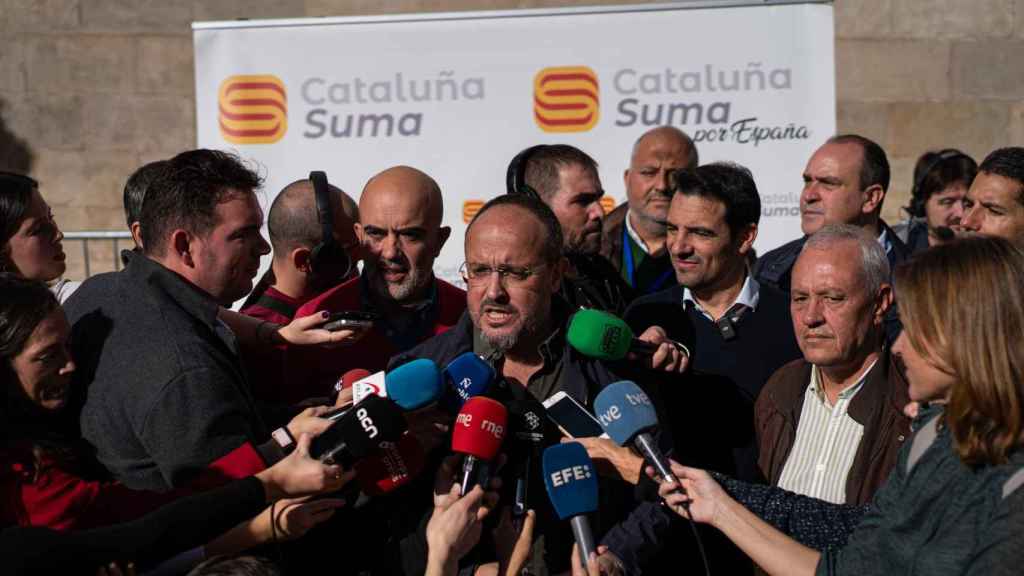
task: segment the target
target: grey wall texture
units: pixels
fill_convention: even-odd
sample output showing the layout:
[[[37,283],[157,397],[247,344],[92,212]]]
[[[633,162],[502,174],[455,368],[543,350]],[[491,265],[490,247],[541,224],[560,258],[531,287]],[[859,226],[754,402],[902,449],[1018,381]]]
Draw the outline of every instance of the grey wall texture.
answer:
[[[177,0],[0,0],[0,168],[19,170],[37,176],[63,230],[123,230],[125,226],[120,197],[125,179],[138,165],[195,146],[193,55],[190,31],[191,21],[526,8],[625,3],[629,0],[535,1],[493,0]],[[841,132],[857,132],[877,140],[888,151],[893,168],[893,181],[883,215],[890,221],[897,221],[910,193],[912,164],[925,149],[960,147],[980,160],[991,149],[1024,141],[1024,0],[836,0],[835,9],[838,127]],[[113,267],[110,246],[100,243],[91,248],[94,273]],[[67,243],[70,279],[84,276],[81,248]]]

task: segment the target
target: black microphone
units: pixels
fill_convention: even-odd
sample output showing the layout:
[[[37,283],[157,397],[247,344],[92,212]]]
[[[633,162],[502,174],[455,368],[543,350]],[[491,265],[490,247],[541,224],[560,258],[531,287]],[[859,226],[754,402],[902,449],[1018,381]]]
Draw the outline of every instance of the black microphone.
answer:
[[[407,425],[402,409],[390,400],[376,396],[368,396],[334,421],[328,429],[312,439],[310,446],[310,457],[329,463],[338,463],[349,469],[357,461],[375,452],[383,442],[396,442],[407,429]]]

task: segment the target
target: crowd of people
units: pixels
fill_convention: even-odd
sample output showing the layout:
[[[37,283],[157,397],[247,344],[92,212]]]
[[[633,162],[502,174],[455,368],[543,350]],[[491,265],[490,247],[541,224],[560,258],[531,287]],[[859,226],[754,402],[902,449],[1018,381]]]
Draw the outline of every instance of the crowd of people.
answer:
[[[466,227],[461,287],[433,275],[433,263],[450,238],[441,186],[421,169],[395,165],[370,178],[356,200],[317,171],[282,188],[264,214],[257,197],[262,180],[239,156],[200,148],[138,168],[124,187],[125,217],[136,247],[123,253],[124,269],[69,283],[60,233],[39,182],[23,174],[0,173],[0,463],[0,547],[13,573],[298,574],[327,569],[345,574],[609,575],[650,573],[775,574],[1015,574],[1024,558],[1024,354],[1016,339],[1024,329],[1024,148],[998,148],[979,162],[955,148],[923,153],[915,169],[907,221],[891,226],[880,218],[891,175],[885,151],[869,138],[849,133],[827,139],[807,161],[800,198],[800,238],[759,256],[754,251],[762,208],[755,174],[732,162],[700,164],[696,144],[677,128],[660,126],[637,139],[623,177],[627,201],[606,215],[596,161],[580,149],[562,144],[528,147],[509,162],[506,191],[486,202]],[[560,394],[592,414],[601,392],[624,380],[635,382],[653,405],[659,423],[650,449],[670,457],[667,475],[650,452],[622,445],[606,435],[574,435],[545,407]],[[483,394],[509,411],[501,452],[474,486],[463,478],[477,458],[451,447],[463,420],[453,368],[469,356],[485,363],[493,377]],[[578,441],[596,467],[599,504],[589,516],[597,548],[581,559],[577,532],[547,498],[540,460],[548,447]],[[379,432],[359,391],[359,376],[391,391],[387,404],[402,407],[397,457],[358,454],[356,436],[335,438],[351,413],[371,439]],[[622,319],[636,337],[626,357],[600,356],[575,343],[572,326],[580,310],[597,310]],[[403,369],[427,361],[443,372],[445,392],[410,408],[391,387]],[[323,457],[317,438],[349,444],[350,458]],[[269,254],[272,267],[257,281],[260,260]]]

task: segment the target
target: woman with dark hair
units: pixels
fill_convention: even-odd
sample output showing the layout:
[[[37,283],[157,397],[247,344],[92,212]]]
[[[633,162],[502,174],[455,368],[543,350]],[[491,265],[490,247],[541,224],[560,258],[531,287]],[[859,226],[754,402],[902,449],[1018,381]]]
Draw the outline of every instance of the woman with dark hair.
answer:
[[[51,284],[50,288],[62,304],[80,284],[60,279],[66,270],[65,255],[62,245],[63,235],[53,218],[52,211],[39,192],[38,182],[28,176],[0,171],[0,271],[31,280],[37,280]]]
[[[910,205],[904,208],[911,218],[893,227],[896,234],[905,242],[913,254],[953,238],[964,212],[962,202],[978,171],[977,163],[969,156],[957,149],[945,149],[938,151],[929,151],[922,155],[916,163]]]
[[[1024,328],[1024,251],[1004,239],[982,237],[963,239],[927,250],[896,270],[895,288],[904,328],[892,350],[906,367],[910,399],[931,405],[918,416],[916,434],[902,449],[896,468],[870,504],[860,510],[807,499],[818,504],[804,509],[850,513],[860,521],[832,545],[812,549],[780,531],[732,498],[737,485],[720,484],[706,472],[673,464],[673,472],[682,482],[682,493],[674,482],[660,485],[659,492],[674,511],[718,528],[770,574],[931,574],[1018,574],[1024,561],[1024,413],[1024,348],[1018,340]],[[836,526],[817,522],[810,531],[836,532]],[[785,492],[776,487],[761,492]]]

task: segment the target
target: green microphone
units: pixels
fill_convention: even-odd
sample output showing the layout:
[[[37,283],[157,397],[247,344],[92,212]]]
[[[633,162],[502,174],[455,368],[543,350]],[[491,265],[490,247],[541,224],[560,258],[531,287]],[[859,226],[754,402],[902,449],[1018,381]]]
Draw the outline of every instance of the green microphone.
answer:
[[[592,309],[581,309],[575,313],[570,321],[567,336],[567,340],[572,347],[586,356],[603,360],[614,361],[624,359],[630,351],[640,355],[651,356],[659,346],[636,339],[633,332],[623,320],[606,312]],[[673,344],[685,351],[685,347],[673,342]]]

